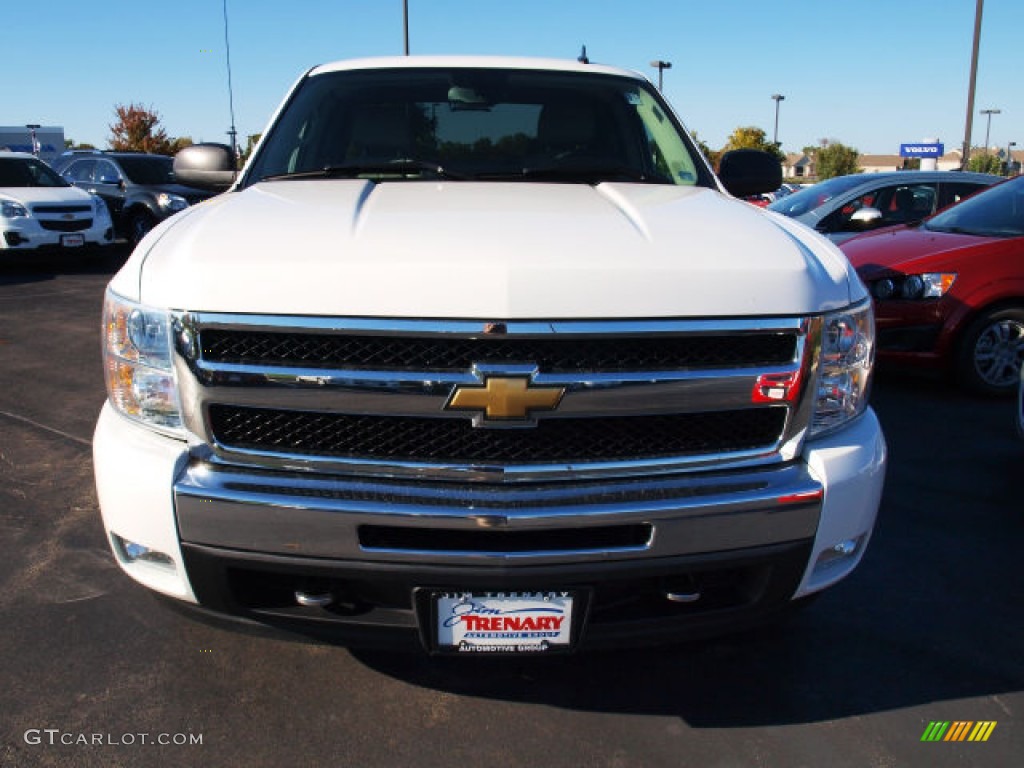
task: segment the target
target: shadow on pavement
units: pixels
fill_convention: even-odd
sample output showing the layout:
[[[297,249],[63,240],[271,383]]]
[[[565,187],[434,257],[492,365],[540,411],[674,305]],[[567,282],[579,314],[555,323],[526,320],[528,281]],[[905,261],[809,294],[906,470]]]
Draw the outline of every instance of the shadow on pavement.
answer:
[[[119,243],[99,253],[91,252],[72,252],[68,253],[50,252],[38,254],[0,252],[0,286],[6,286],[49,281],[62,274],[113,274],[123,265],[132,250],[126,243]]]
[[[1024,621],[1020,608],[1024,579],[1017,552],[1024,537],[1024,509],[1020,493],[1024,445],[1012,430],[1012,402],[974,399],[933,381],[889,376],[875,391],[874,402],[890,446],[890,468],[875,536],[858,571],[802,612],[780,623],[740,635],[693,644],[547,659],[433,659],[424,656],[353,651],[353,656],[374,670],[423,687],[468,696],[611,713],[677,716],[696,727],[723,728],[818,722],[940,702],[1020,691],[1024,686],[1024,656],[1020,652]]]

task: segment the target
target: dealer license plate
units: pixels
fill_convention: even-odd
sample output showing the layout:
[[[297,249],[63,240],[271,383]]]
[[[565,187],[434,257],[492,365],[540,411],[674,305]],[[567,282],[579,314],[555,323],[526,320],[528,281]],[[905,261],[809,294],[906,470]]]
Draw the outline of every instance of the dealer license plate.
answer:
[[[62,247],[80,247],[84,245],[85,241],[84,235],[80,234],[66,234],[61,236],[60,240]]]
[[[453,653],[472,653],[525,654],[567,650],[571,647],[574,597],[571,592],[556,591],[552,592],[442,592],[435,595],[436,639],[439,651]]]

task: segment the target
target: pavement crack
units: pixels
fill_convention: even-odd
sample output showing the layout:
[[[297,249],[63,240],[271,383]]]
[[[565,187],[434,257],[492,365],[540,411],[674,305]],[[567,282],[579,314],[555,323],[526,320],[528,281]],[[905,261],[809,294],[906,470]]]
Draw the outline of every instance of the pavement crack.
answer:
[[[87,439],[41,423],[29,418],[10,413],[6,411],[0,410],[0,417],[5,417],[11,420],[34,427],[47,432],[61,437],[80,445],[91,449],[91,440]]]

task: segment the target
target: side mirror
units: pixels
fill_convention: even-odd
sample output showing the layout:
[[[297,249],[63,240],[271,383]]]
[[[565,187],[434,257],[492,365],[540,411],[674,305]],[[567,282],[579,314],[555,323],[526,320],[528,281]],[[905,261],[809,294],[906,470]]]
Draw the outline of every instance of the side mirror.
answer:
[[[871,229],[878,226],[882,223],[883,215],[878,209],[865,206],[854,212],[850,217],[847,228],[854,231],[861,231]]]
[[[207,143],[189,146],[178,152],[174,158],[173,170],[176,180],[182,184],[202,189],[220,192],[229,188],[234,182],[237,174],[234,154],[231,148],[224,144]]]
[[[740,198],[769,193],[779,188],[782,183],[782,171],[781,164],[777,158],[763,151],[750,149],[738,149],[725,153],[721,158],[718,175],[723,185],[730,194]]]

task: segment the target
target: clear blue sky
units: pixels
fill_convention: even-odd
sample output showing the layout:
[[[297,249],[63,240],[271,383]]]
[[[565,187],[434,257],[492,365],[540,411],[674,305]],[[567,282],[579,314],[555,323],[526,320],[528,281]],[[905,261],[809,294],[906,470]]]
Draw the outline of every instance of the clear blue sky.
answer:
[[[665,74],[665,93],[689,128],[716,149],[737,126],[756,125],[773,134],[775,93],[783,93],[778,137],[788,152],[830,137],[870,154],[896,154],[899,144],[938,136],[950,150],[963,142],[971,48],[976,0],[717,0],[409,0],[411,53],[498,54],[575,58],[584,43],[593,61],[638,70],[657,80],[649,61],[662,58],[674,64]],[[222,0],[177,0],[161,4],[131,0],[0,0],[0,59],[5,65],[0,125],[64,125],[66,137],[106,147],[115,104],[137,102],[158,111],[169,136],[191,136],[194,140],[225,141],[229,124]],[[402,0],[227,0],[236,121],[240,136],[260,131],[296,77],[311,65],[345,58],[402,54]],[[1012,139],[1024,149],[1024,107],[1020,75],[1024,69],[1024,1],[986,0],[975,107],[1002,109],[992,120],[990,144],[1004,146]],[[986,118],[975,114],[974,145],[984,143]]]

